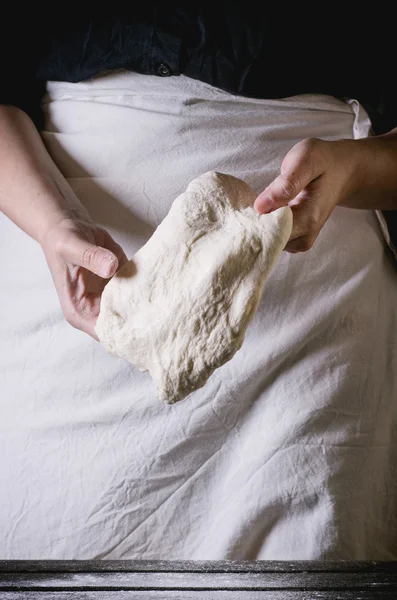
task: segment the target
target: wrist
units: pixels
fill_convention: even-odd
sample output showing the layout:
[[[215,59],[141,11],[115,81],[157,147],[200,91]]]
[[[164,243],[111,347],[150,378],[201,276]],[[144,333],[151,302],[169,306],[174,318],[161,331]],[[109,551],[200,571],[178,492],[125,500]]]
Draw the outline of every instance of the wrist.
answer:
[[[351,150],[354,166],[354,175],[352,185],[349,192],[340,204],[347,207],[371,210],[397,210],[397,136],[384,135],[386,136],[378,136],[352,141]]]
[[[88,212],[75,195],[67,182],[61,180],[59,183],[55,178],[47,181],[48,189],[44,193],[48,196],[45,204],[47,208],[43,213],[42,217],[39,221],[39,225],[36,231],[35,239],[43,246],[50,234],[60,227],[69,226],[73,223],[77,223],[94,224]]]

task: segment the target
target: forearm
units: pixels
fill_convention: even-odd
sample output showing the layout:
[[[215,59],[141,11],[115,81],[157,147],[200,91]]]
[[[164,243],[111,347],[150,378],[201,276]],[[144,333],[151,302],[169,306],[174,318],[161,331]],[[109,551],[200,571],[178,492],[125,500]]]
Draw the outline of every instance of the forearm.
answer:
[[[28,234],[41,243],[47,232],[64,218],[73,215],[77,215],[81,218],[89,219],[89,215],[77,198],[69,185],[49,155],[37,130],[28,116],[19,109],[0,105],[0,209],[15,223]]]
[[[362,209],[383,210],[397,210],[397,128],[385,134],[350,142],[352,153],[357,152],[356,185],[352,194],[347,197],[341,204],[343,206]]]

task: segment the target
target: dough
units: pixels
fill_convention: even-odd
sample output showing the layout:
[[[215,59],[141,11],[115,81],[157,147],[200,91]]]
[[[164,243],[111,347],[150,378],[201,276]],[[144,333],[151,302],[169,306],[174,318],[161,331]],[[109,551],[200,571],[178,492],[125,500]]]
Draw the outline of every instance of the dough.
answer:
[[[252,207],[256,194],[246,183],[231,176],[210,171],[192,181],[185,192],[174,201],[168,214],[149,240],[126,265],[121,268],[106,286],[102,296],[100,313],[95,330],[100,340],[110,354],[126,359],[143,371],[149,371],[156,384],[157,397],[169,403],[177,402],[204,385],[214,370],[230,360],[242,344],[247,327],[257,308],[265,281],[290,236],[292,225],[292,210],[287,206],[266,215],[259,215]]]

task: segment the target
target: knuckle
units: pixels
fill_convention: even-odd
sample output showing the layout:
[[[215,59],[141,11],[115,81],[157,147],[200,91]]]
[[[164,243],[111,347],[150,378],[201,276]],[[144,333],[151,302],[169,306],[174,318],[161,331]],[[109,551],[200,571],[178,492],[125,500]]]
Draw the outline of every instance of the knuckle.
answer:
[[[316,232],[320,229],[321,225],[320,215],[315,212],[311,212],[307,217],[307,221],[306,225],[309,232]]]
[[[316,238],[314,236],[306,235],[301,238],[300,239],[298,244],[297,245],[297,249],[302,252],[310,250],[313,246]]]
[[[314,172],[322,171],[324,167],[328,162],[329,159],[328,142],[317,138],[309,138],[303,141],[304,146],[303,149],[303,160],[307,166],[307,168]]]
[[[301,142],[302,146],[302,150],[306,153],[310,154],[314,152],[319,150],[322,144],[322,140],[318,138],[310,137],[311,138],[307,138]]]
[[[57,255],[60,256],[63,254],[68,244],[68,234],[65,232],[59,232],[56,237],[54,243],[54,250]]]
[[[296,188],[296,184],[292,181],[288,175],[283,175],[280,180],[280,184],[283,192],[286,196],[290,197],[295,195]]]
[[[308,234],[317,236],[324,224],[324,216],[317,206],[316,209],[311,211],[307,216],[306,226]]]

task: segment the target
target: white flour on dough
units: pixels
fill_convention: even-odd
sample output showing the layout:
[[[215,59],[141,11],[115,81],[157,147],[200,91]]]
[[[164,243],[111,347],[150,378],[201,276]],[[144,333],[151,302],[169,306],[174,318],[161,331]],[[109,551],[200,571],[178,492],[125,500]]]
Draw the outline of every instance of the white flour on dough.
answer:
[[[192,181],[185,192],[174,201],[168,214],[149,240],[126,265],[121,268],[107,285],[102,296],[100,313],[95,330],[100,340],[110,354],[126,359],[143,371],[149,371],[156,384],[157,396],[169,403],[177,402],[204,385],[214,370],[232,358],[242,345],[247,327],[257,308],[264,284],[276,260],[288,241],[292,228],[292,210],[287,206],[266,215],[259,215],[252,207],[257,194],[244,182],[231,176],[209,171]]]

